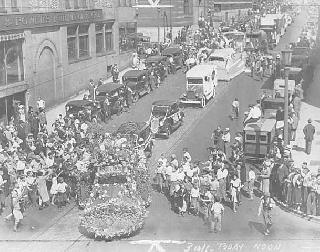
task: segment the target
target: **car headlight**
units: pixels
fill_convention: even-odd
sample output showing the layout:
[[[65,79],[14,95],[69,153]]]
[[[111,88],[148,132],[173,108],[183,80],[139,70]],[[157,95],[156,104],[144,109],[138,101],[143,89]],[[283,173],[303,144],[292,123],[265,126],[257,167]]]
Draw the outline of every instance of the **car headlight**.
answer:
[[[188,95],[185,93],[184,92],[183,97],[186,97]]]
[[[159,125],[162,127],[164,125],[164,121],[160,121]]]

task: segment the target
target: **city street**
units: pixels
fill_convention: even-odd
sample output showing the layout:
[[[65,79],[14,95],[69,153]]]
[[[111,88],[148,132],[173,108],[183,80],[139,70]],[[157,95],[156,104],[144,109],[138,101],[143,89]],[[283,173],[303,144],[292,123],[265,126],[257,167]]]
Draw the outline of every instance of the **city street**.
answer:
[[[41,224],[33,223],[27,216],[19,233],[12,233],[10,225],[0,223],[1,244],[0,251],[120,251],[135,251],[139,252],[150,251],[201,251],[201,252],[222,250],[241,251],[319,251],[319,248],[313,247],[320,234],[319,224],[308,221],[287,213],[276,207],[273,211],[273,225],[270,237],[263,236],[263,218],[257,216],[259,201],[258,197],[251,201],[244,198],[236,214],[227,206],[224,217],[222,232],[217,234],[209,233],[208,227],[201,218],[188,215],[180,217],[171,211],[168,200],[160,193],[152,192],[152,203],[149,209],[149,214],[144,227],[139,234],[129,239],[107,243],[94,241],[85,237],[78,232],[79,210],[70,206],[68,211],[58,216],[55,223],[49,224],[54,216],[41,213],[41,220],[47,218],[49,222]],[[229,82],[222,82],[218,84],[216,97],[212,99],[204,109],[188,107],[184,109],[185,117],[183,126],[173,133],[168,140],[158,139],[155,144],[152,157],[150,161],[150,170],[154,171],[156,161],[162,152],[168,155],[175,153],[180,161],[182,154],[182,148],[187,147],[194,160],[206,161],[208,156],[207,147],[211,146],[211,133],[220,125],[224,128],[229,127],[231,131],[231,137],[234,138],[235,133],[242,130],[243,115],[249,104],[254,104],[261,93],[261,88],[267,88],[263,82],[250,77],[248,73],[243,73]],[[169,99],[177,100],[185,89],[185,75],[180,71],[174,75],[170,75],[162,86],[140,100],[129,111],[118,116],[114,115],[112,120],[108,125],[111,131],[116,130],[123,122],[132,121],[147,121],[150,115],[151,103],[156,100]],[[280,51],[289,43],[297,40],[306,19],[306,12],[303,12],[288,29],[275,51]],[[232,121],[229,116],[231,112],[231,102],[237,97],[240,102],[240,119]],[[38,211],[33,209],[30,218],[35,222]],[[30,227],[35,226],[35,231]]]

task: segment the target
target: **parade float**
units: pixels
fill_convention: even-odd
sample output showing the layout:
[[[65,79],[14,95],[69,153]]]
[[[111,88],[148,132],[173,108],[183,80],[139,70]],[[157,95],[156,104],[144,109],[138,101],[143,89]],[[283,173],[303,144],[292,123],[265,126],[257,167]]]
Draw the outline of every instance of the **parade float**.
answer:
[[[130,138],[124,138],[118,134],[105,134],[101,127],[95,127],[92,133],[97,136],[102,134],[108,136],[104,139],[109,143],[102,150],[94,147],[96,159],[94,163],[95,177],[89,197],[85,201],[84,211],[81,215],[80,219],[79,232],[92,239],[109,241],[129,237],[135,235],[138,231],[142,229],[147,213],[147,208],[151,202],[151,185],[149,172],[147,168],[147,160],[143,148],[132,148],[134,143],[130,142]],[[97,145],[102,144],[98,141],[95,141]]]

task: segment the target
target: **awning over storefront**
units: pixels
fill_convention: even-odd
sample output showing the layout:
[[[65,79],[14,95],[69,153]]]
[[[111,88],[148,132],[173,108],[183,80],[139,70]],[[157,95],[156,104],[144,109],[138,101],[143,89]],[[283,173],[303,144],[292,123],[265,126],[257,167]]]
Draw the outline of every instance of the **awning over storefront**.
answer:
[[[21,39],[25,37],[24,33],[16,33],[12,34],[0,34],[0,42],[7,41],[16,40]]]
[[[15,93],[27,91],[28,87],[28,84],[26,82],[22,81],[23,82],[19,82],[4,86],[0,86],[0,98],[1,98],[15,94]]]

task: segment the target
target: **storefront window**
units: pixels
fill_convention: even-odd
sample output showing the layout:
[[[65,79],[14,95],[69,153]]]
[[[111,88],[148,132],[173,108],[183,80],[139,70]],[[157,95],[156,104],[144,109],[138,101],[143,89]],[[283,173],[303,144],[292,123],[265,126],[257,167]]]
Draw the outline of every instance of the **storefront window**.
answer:
[[[136,23],[123,23],[125,24],[120,24],[119,29],[119,43],[120,53],[123,52],[132,50],[136,48],[136,32],[137,30]]]
[[[22,40],[14,40],[10,41],[2,42],[0,44],[0,85],[4,86],[5,85],[21,81],[25,80],[24,79],[24,72],[22,52]]]
[[[112,25],[114,24],[110,23],[106,23],[108,24],[105,24],[105,39],[106,49],[107,53],[108,51],[112,51],[113,49],[113,42]]]
[[[87,25],[80,25],[79,28],[79,58],[81,58],[89,56],[89,37],[88,32],[89,26]]]

